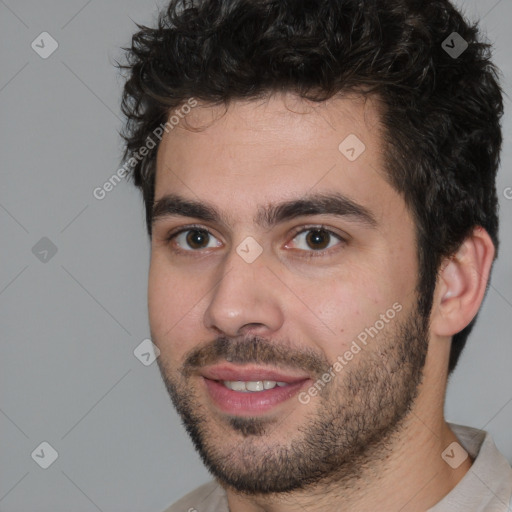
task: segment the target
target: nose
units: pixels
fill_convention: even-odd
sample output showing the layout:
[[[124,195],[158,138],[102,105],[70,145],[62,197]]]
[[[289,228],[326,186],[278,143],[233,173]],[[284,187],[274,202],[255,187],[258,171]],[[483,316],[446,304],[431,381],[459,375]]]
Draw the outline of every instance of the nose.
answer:
[[[264,253],[255,261],[247,263],[234,249],[225,262],[219,282],[212,294],[210,302],[204,314],[204,323],[207,329],[232,337],[244,335],[247,330],[255,331],[255,335],[278,331],[284,322],[283,308],[279,298],[279,290],[278,281],[275,276],[265,263]]]

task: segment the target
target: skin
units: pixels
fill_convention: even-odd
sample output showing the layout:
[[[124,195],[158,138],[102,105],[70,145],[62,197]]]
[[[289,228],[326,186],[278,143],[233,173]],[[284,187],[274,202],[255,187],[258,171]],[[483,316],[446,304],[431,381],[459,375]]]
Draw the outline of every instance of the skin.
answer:
[[[164,378],[183,383],[178,376],[188,353],[222,336],[235,340],[251,334],[297,351],[312,351],[331,363],[348,349],[353,339],[395,303],[402,305],[401,319],[414,314],[418,273],[414,222],[402,198],[385,180],[378,102],[345,95],[317,105],[285,94],[258,101],[235,101],[228,107],[202,105],[193,109],[182,124],[166,134],[158,150],[155,200],[170,193],[212,204],[227,217],[223,223],[171,216],[159,218],[153,225],[148,295],[152,339],[161,351],[159,362]],[[428,335],[428,352],[416,399],[397,431],[386,442],[385,451],[376,447],[367,467],[360,466],[357,476],[282,495],[247,495],[225,485],[231,512],[318,510],[383,511],[424,511],[438,502],[455,487],[472,465],[469,458],[455,470],[445,463],[440,454],[456,438],[445,421],[443,412],[451,336],[470,322],[481,306],[495,251],[487,233],[478,227],[453,257],[443,263],[439,273]],[[305,406],[292,398],[264,415],[273,422],[263,436],[249,437],[229,426],[226,416],[212,403],[199,375],[187,379],[187,388],[208,425],[209,444],[229,453],[234,463],[242,463],[244,442],[260,454],[269,446],[276,448],[296,439],[301,426],[321,410],[321,397],[314,397]],[[309,192],[340,192],[371,211],[377,222],[375,227],[331,215],[308,215],[265,229],[253,221],[260,206],[300,197]],[[329,249],[321,256],[306,258],[314,251],[297,232],[306,227],[321,226],[348,239],[344,244],[333,238]],[[165,239],[171,231],[198,223],[214,236],[209,247],[192,253],[183,236],[168,243]],[[378,337],[349,364],[353,367],[379,356],[379,344],[396,336],[398,322],[389,322]],[[341,154],[337,146],[350,134],[355,134],[367,146],[363,154],[352,163]],[[250,265],[235,250],[250,235],[264,250]],[[341,386],[347,374],[340,371],[336,385]],[[187,128],[207,126],[198,132]]]

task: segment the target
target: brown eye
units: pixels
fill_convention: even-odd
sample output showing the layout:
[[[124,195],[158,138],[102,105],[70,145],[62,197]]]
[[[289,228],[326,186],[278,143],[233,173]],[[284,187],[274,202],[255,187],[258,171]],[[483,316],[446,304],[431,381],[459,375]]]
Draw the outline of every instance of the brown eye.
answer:
[[[208,245],[209,237],[210,239],[208,232],[204,230],[195,229],[193,230],[189,230],[186,238],[186,242],[188,246],[194,249],[198,249],[203,248]]]
[[[310,230],[308,235],[306,237],[306,241],[310,247],[317,250],[321,250],[326,248],[329,244],[330,238],[331,240],[331,235],[327,231],[322,229],[316,230]]]
[[[167,243],[171,244],[176,247],[176,252],[200,252],[201,249],[209,249],[222,246],[222,243],[206,229],[191,227],[172,234],[167,239]]]
[[[291,248],[299,249],[306,254],[312,255],[316,253],[321,255],[333,247],[342,244],[346,240],[339,235],[320,226],[304,229],[295,235],[292,241],[293,243]]]

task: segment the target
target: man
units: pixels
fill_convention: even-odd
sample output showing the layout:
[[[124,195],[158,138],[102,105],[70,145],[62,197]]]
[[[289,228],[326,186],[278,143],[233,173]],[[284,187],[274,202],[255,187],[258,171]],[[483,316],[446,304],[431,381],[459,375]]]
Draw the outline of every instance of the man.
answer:
[[[127,54],[129,75],[124,94],[126,158],[145,201],[151,248],[148,303],[152,339],[160,351],[159,368],[172,400],[204,462],[216,479],[177,502],[169,511],[433,511],[509,511],[512,493],[512,469],[485,432],[445,422],[443,409],[446,386],[482,303],[499,241],[495,184],[501,141],[502,95],[486,45],[447,0],[346,0],[307,2],[288,0],[199,0],[171,3],[155,29],[140,27]]]

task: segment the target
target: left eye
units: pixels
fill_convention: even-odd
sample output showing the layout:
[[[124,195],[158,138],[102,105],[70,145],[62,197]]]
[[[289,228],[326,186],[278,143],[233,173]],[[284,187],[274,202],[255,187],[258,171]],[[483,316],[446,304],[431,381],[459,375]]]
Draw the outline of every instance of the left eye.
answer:
[[[331,243],[337,241],[342,243],[343,239],[340,236],[330,231],[323,228],[309,228],[298,233],[292,240],[296,244],[298,249],[305,250],[312,249],[316,251],[322,251],[331,248],[336,243]],[[306,248],[304,245],[305,242]]]

